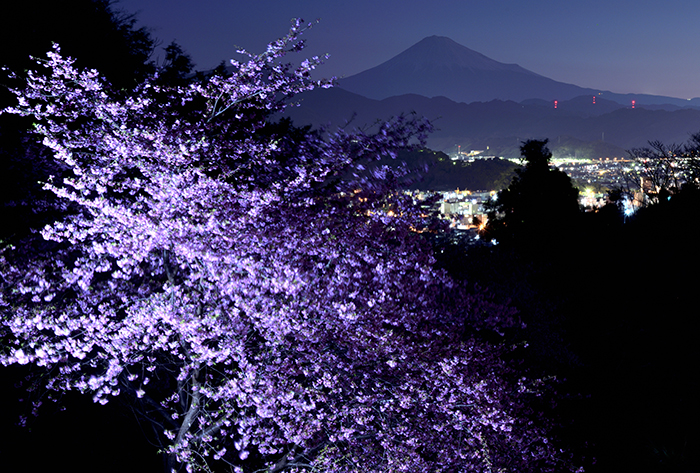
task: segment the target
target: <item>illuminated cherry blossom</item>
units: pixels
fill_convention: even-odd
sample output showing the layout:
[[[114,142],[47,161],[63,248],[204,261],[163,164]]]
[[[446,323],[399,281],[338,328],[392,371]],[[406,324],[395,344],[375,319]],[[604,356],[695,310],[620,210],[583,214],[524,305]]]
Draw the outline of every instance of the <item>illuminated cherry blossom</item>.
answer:
[[[500,332],[519,324],[512,309],[470,292],[436,268],[424,236],[411,230],[432,225],[393,184],[400,170],[366,164],[421,140],[431,127],[422,120],[402,116],[367,131],[277,132],[285,126],[270,124],[271,113],[281,111],[294,94],[330,83],[312,80],[310,73],[322,60],[314,57],[295,68],[278,62],[288,52],[302,48],[298,36],[306,26],[297,20],[287,37],[270,44],[265,52],[235,66],[233,75],[170,88],[150,79],[131,94],[112,90],[95,71],[78,71],[56,46],[30,75],[25,89],[15,91],[19,104],[8,112],[34,117],[37,132],[68,172],[45,185],[74,206],[75,212],[40,231],[47,243],[6,249],[2,260],[2,322],[8,343],[0,354],[2,364],[30,363],[50,369],[47,390],[79,390],[103,405],[118,396],[130,396],[144,419],[159,427],[170,469],[194,471],[207,465],[228,464],[233,471],[283,471],[376,472],[559,471],[565,467],[527,401],[537,395],[534,384],[513,371],[502,355],[511,349],[496,341]]]

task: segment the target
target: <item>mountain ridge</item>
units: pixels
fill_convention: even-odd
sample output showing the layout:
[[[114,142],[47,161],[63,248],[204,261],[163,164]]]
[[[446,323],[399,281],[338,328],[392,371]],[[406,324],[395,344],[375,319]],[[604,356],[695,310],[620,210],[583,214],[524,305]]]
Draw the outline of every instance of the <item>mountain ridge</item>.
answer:
[[[600,95],[619,104],[630,105],[634,100],[637,104],[672,105],[677,107],[700,106],[700,97],[690,100],[672,97],[627,93],[615,93],[610,91],[583,87],[554,80],[514,64],[500,63],[447,37],[434,35],[425,38],[397,55],[374,67],[339,80],[337,86],[368,98],[379,100],[398,95],[415,94],[431,97],[444,96],[456,102],[472,103],[477,101],[510,100],[518,102],[529,99],[556,100],[562,101],[585,95]]]
[[[310,90],[298,96],[299,107],[290,107],[285,114],[298,125],[329,126],[353,126],[365,128],[380,120],[403,114],[414,112],[433,121],[436,130],[428,136],[428,146],[437,151],[454,152],[456,147],[480,149],[490,146],[495,155],[511,157],[504,149],[511,148],[516,152],[521,141],[531,138],[549,138],[553,140],[560,136],[569,136],[584,142],[604,142],[612,156],[626,156],[625,150],[645,146],[649,140],[660,140],[667,143],[683,143],[700,129],[700,111],[689,108],[670,111],[628,107],[606,101],[584,104],[586,96],[560,102],[556,110],[550,103],[535,100],[522,103],[497,100],[486,102],[459,103],[444,97],[428,97],[412,94],[391,97],[381,100],[367,98],[340,88]]]

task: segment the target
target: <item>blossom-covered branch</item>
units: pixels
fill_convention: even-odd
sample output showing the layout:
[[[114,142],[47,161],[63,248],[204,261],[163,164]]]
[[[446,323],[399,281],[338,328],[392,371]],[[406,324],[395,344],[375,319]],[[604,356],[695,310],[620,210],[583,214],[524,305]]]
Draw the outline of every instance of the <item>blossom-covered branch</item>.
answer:
[[[194,470],[210,462],[225,461],[237,471],[314,469],[325,471],[549,471],[562,466],[543,429],[531,420],[527,393],[502,357],[505,348],[478,335],[518,325],[512,309],[492,302],[485,294],[471,294],[436,268],[429,249],[414,229],[429,226],[408,197],[392,188],[396,168],[366,167],[366,161],[395,156],[396,150],[420,142],[431,125],[413,117],[398,117],[373,132],[301,130],[269,118],[285,106],[284,98],[329,83],[309,78],[320,58],[305,61],[297,68],[278,63],[282,56],[301,47],[298,37],[305,25],[297,20],[288,35],[245,63],[236,63],[233,75],[169,88],[151,78],[127,97],[112,92],[96,71],[81,71],[55,47],[22,89],[15,91],[19,104],[7,111],[33,117],[44,143],[70,171],[69,177],[48,182],[46,187],[75,205],[75,213],[42,229],[43,238],[56,244],[38,250],[18,247],[3,253],[2,324],[9,344],[0,355],[3,364],[28,363],[54,368],[48,389],[78,390],[105,404],[117,396],[133,396],[143,416],[162,429],[162,441],[172,469]]]

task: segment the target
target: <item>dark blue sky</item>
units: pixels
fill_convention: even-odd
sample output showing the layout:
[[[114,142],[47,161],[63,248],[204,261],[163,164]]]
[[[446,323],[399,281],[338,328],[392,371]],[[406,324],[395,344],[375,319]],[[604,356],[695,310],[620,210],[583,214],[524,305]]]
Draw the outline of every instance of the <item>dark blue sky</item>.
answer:
[[[139,25],[152,28],[152,33],[166,45],[174,39],[184,47],[200,69],[210,68],[232,57],[237,45],[256,53],[262,51],[267,43],[285,34],[291,18],[298,17],[311,21],[320,18],[321,22],[305,35],[308,46],[306,55],[329,53],[331,57],[321,70],[325,76],[352,75],[384,62],[427,36],[435,35],[446,36],[499,62],[514,63],[555,80],[622,93],[644,93],[689,98],[700,97],[700,2],[695,0],[339,0],[120,0],[116,7],[138,13]]]

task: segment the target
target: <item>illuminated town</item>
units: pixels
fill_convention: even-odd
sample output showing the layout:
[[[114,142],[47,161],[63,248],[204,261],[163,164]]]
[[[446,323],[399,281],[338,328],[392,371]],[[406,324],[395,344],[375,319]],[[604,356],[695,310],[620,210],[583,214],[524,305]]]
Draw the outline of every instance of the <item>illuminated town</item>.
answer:
[[[582,207],[590,209],[600,208],[608,202],[607,193],[610,188],[630,188],[631,177],[641,170],[639,163],[632,158],[610,157],[595,159],[580,159],[569,157],[554,157],[551,164],[565,172],[580,189],[580,203]],[[451,229],[468,236],[467,240],[478,241],[478,229],[483,226],[487,219],[486,202],[497,198],[498,189],[459,189],[448,191],[437,191],[425,190],[412,193],[417,202],[428,201],[429,197],[439,196],[431,209],[425,209],[439,214],[444,219],[448,221]],[[484,151],[460,152],[449,157],[456,161],[473,162],[480,159],[493,159],[496,157],[483,155]],[[644,199],[637,194],[633,200],[624,202],[625,214],[631,214],[639,204],[635,199]],[[513,159],[515,163],[520,164],[519,160]]]

